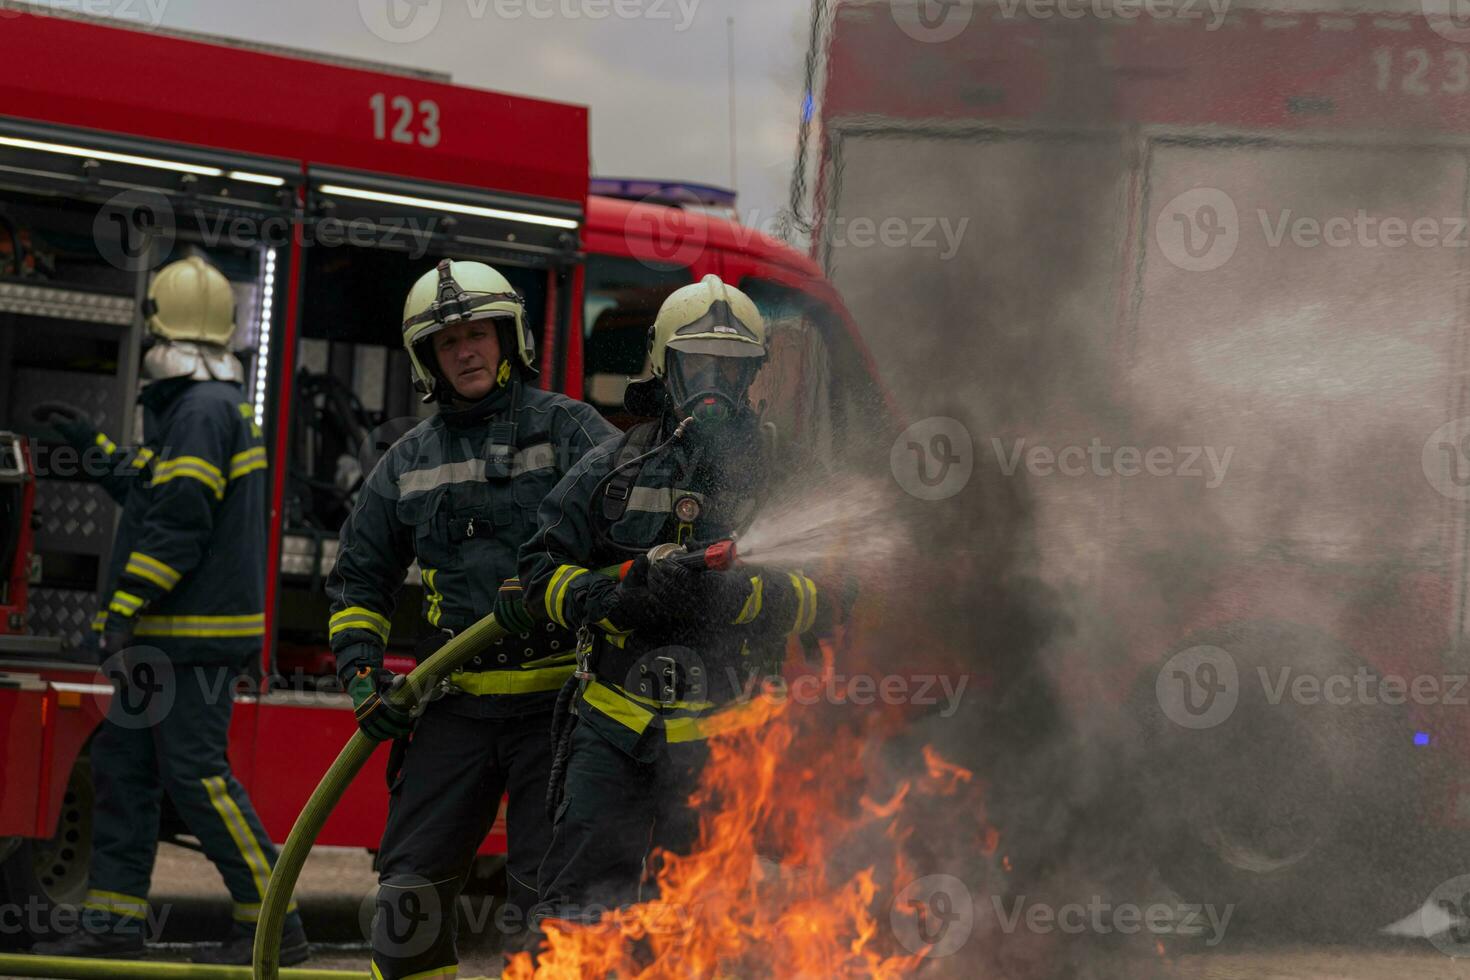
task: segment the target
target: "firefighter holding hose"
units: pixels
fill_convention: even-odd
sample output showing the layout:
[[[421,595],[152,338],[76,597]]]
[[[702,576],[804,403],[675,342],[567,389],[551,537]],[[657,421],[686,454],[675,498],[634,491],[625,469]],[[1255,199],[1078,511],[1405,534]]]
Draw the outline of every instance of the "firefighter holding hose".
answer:
[[[195,955],[196,962],[248,965],[259,909],[277,853],[227,760],[232,681],[258,657],[264,633],[267,454],[242,388],[243,368],[228,347],[235,331],[233,290],[225,276],[201,258],[191,257],[162,268],[151,281],[144,312],[149,333],[142,364],[143,444],[120,449],[77,408],[57,402],[39,404],[33,414],[75,445],[106,456],[96,479],[123,508],[102,606],[94,625],[103,659],[118,688],[90,750],[95,793],[91,867],[81,921],[109,923],[34,947],[43,955],[125,958],[141,957],[162,800],[165,793],[219,871],[233,899],[233,929],[222,945]],[[306,960],[309,946],[294,906],[285,921],[279,960],[288,965]]]
[[[578,674],[560,697],[553,738],[559,748],[548,805],[554,816],[552,843],[541,868],[535,919],[593,920],[601,909],[636,901],[651,872],[645,861],[652,846],[687,852],[698,826],[687,802],[706,756],[705,738],[761,720],[762,702],[741,697],[753,680],[779,670],[788,636],[825,630],[835,622],[839,604],[801,571],[751,567],[702,571],[683,559],[700,547],[728,538],[749,525],[770,476],[760,421],[747,394],[767,354],[764,321],[751,299],[713,274],[668,296],[650,331],[651,378],[630,384],[625,401],[631,413],[650,419],[589,453],[544,500],[536,534],[522,550],[520,567],[528,604],[559,625],[579,629]]]
[[[550,836],[543,810],[551,757],[548,733],[556,694],[574,668],[574,636],[564,625],[528,613],[516,575],[517,551],[533,533],[539,502],[575,462],[617,432],[589,405],[533,387],[534,342],[522,299],[503,275],[484,263],[445,260],[414,283],[405,303],[402,329],[416,388],[438,411],[395,442],[373,470],[342,530],[336,566],[329,579],[331,644],[364,734],[395,743],[389,762],[390,812],[378,856],[379,894],[372,935],[374,976],[388,978],[453,976],[456,968],[455,903],[479,846],[490,829],[503,794],[508,794],[508,904],[525,918],[534,900],[537,870]],[[456,634],[492,612],[511,634],[470,661],[416,720],[395,708],[382,695],[402,680],[383,666],[396,595],[415,560],[423,584],[421,662]],[[505,948],[514,950],[526,933],[508,935]]]

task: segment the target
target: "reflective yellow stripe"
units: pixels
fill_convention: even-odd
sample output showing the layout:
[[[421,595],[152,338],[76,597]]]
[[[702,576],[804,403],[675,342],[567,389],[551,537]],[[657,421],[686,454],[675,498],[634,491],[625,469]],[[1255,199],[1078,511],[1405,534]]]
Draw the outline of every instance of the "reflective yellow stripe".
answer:
[[[197,480],[211,489],[218,499],[223,497],[226,484],[225,477],[218,467],[206,459],[194,456],[181,456],[161,461],[154,468],[153,486],[158,486],[180,477],[186,477]]]
[[[583,695],[584,700],[607,716],[640,734],[645,731],[654,716],[653,712],[648,711],[631,702],[597,680],[592,680],[587,686]]]
[[[817,592],[815,581],[801,573],[799,577],[807,592],[807,617],[801,631],[803,633],[811,630],[814,624],[818,609]]]
[[[99,632],[103,630],[107,614],[106,611],[98,611],[94,616],[91,625],[92,631]]]
[[[386,644],[390,630],[389,620],[384,616],[372,610],[358,606],[350,606],[332,615],[329,621],[329,635],[334,638],[338,633],[348,629],[364,629],[373,632]]]
[[[557,569],[547,589],[545,603],[549,617],[556,623],[565,628],[569,628],[565,616],[564,607],[567,590],[573,580],[588,573],[588,569],[573,565],[562,565]]]
[[[270,865],[243,814],[228,790],[223,776],[205,777],[202,781],[210,800],[249,868],[259,896],[263,899],[270,876]]]
[[[116,452],[118,446],[102,433],[100,432],[95,435],[95,444],[103,448],[106,453],[111,454]]]
[[[177,465],[170,467],[165,463],[161,463],[155,468],[152,486],[160,486],[179,478],[185,477],[195,480],[210,489],[217,499],[222,499],[225,487],[224,478],[216,476],[191,464]]]
[[[146,918],[149,906],[145,898],[108,891],[93,889],[89,889],[84,898],[83,907],[125,917]]]
[[[138,576],[170,591],[180,581],[182,574],[163,562],[146,554],[135,551],[129,555],[124,568],[124,573]]]
[[[595,623],[598,627],[608,634],[610,639],[623,639],[631,635],[631,630],[620,630],[608,618],[604,618]]]
[[[268,465],[265,448],[259,445],[231,457],[229,467],[229,479],[232,481],[249,473],[266,469]]]
[[[457,976],[458,965],[446,965],[400,978],[398,980],[451,980]],[[371,965],[371,969],[373,980],[385,980],[375,960]]]
[[[425,615],[428,622],[432,625],[437,627],[442,617],[442,602],[444,597],[437,589],[435,582],[437,569],[421,569],[421,576],[426,592],[427,609]]]
[[[763,722],[775,713],[775,705],[766,698],[744,704],[738,703],[730,707],[703,717],[665,719],[664,724],[666,740],[671,743],[678,743],[706,739]]]
[[[452,684],[467,693],[475,695],[536,693],[560,689],[575,670],[575,663],[529,670],[510,669],[452,673],[450,679]]]
[[[153,451],[145,447],[138,449],[130,464],[134,468],[141,469],[148,465],[153,459],[155,455]]]
[[[802,573],[787,573],[797,597],[797,610],[791,633],[800,634],[810,630],[814,622],[816,613],[816,603],[815,584]]]
[[[706,715],[687,717],[665,717],[661,718],[666,740],[671,743],[700,740],[763,722],[780,710],[780,703],[763,697],[750,702],[736,702]],[[637,733],[642,734],[657,716],[642,708],[632,700],[654,703],[625,691],[617,690],[595,680],[589,683],[584,693],[584,700],[609,717]]]
[[[135,635],[207,638],[230,638],[262,636],[265,630],[265,617],[263,613],[246,615],[204,615],[182,616],[146,615],[139,618]]]
[[[733,622],[736,625],[744,625],[753,621],[761,614],[763,599],[763,581],[760,575],[751,576],[752,590],[737,617]]]
[[[139,597],[118,589],[108,607],[110,611],[117,612],[125,616],[130,616],[137,612],[144,604],[144,600]]]

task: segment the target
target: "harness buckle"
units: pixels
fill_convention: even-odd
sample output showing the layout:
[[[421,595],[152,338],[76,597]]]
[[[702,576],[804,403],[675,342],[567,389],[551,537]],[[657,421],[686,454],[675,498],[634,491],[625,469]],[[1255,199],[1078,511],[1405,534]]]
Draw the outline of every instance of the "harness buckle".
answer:
[[[653,658],[655,670],[659,685],[659,704],[666,706],[671,705],[678,700],[678,690],[679,686],[677,661],[672,657],[660,655]]]

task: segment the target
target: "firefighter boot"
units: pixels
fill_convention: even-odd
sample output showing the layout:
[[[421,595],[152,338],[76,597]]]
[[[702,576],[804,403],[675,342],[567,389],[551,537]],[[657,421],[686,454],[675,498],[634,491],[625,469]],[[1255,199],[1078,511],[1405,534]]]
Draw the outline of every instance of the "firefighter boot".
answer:
[[[219,947],[203,950],[192,956],[192,962],[204,964],[249,966],[252,962],[255,933],[254,924],[236,920],[228,937]],[[278,955],[278,965],[291,966],[305,961],[309,955],[309,946],[300,917],[294,912],[285,919]]]
[[[92,929],[80,930],[62,939],[53,939],[31,945],[31,953],[40,956],[83,956],[88,959],[142,959],[144,954],[143,930],[139,929],[97,930]]]

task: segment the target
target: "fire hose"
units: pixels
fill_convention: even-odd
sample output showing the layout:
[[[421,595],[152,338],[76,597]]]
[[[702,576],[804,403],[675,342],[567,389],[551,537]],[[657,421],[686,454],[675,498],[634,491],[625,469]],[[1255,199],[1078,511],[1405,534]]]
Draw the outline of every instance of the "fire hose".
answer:
[[[261,908],[254,948],[253,975],[257,980],[277,980],[282,977],[278,962],[279,944],[285,916],[299,873],[324,823],[377,745],[360,731],[354,733],[307,802],[287,838],[271,876]],[[478,653],[507,634],[491,614],[460,633],[412,671],[404,683],[386,694],[395,708],[411,712],[443,680]],[[687,567],[726,569],[736,561],[735,543],[729,539],[691,553],[679,545],[659,545],[648,554],[649,561],[673,560]],[[600,570],[604,574],[615,576],[626,574],[631,562]]]
[[[253,975],[256,980],[276,980],[283,976],[277,959],[284,920],[300,871],[325,822],[378,744],[359,731],[352,735],[303,808],[285,842],[268,883],[258,920],[253,955]],[[475,655],[507,634],[505,629],[496,622],[492,613],[457,635],[407,675],[406,681],[384,695],[395,708],[411,713],[446,678]]]
[[[258,980],[291,980],[292,971],[280,971],[278,963],[279,942],[287,909],[302,867],[323,825],[377,745],[360,731],[354,733],[307,802],[287,838],[268,883],[257,927],[252,975]],[[460,633],[412,671],[404,683],[385,695],[396,708],[411,712],[443,680],[478,653],[507,634],[491,614]],[[677,545],[660,545],[648,553],[649,562],[671,560],[685,566],[721,570],[731,567],[737,559],[734,541],[726,540],[694,552]],[[617,577],[625,575],[632,562],[599,570],[604,574]]]

